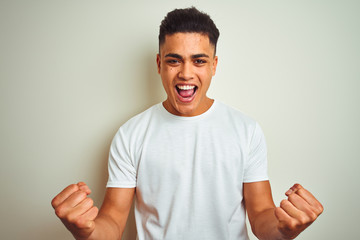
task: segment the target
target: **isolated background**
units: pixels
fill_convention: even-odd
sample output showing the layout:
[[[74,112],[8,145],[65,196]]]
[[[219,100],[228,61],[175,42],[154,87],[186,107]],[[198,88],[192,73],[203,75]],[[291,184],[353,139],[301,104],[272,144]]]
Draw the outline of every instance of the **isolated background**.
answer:
[[[51,199],[68,184],[84,181],[91,187],[97,206],[101,205],[107,178],[107,161],[109,144],[117,129],[130,117],[163,100],[165,96],[156,69],[155,58],[157,51],[158,26],[167,12],[178,7],[195,6],[211,15],[221,32],[218,46],[219,66],[208,96],[236,107],[257,120],[265,131],[269,152],[269,171],[275,200],[277,204],[284,198],[284,193],[294,182],[300,182],[315,194],[325,207],[323,215],[298,238],[307,240],[320,239],[358,239],[359,196],[357,172],[360,166],[359,126],[360,120],[360,45],[360,2],[347,0],[212,1],[120,1],[64,0],[54,1],[0,0],[0,195],[0,239],[61,240],[72,238],[55,216],[50,203]],[[135,239],[135,228],[132,214],[124,239]]]

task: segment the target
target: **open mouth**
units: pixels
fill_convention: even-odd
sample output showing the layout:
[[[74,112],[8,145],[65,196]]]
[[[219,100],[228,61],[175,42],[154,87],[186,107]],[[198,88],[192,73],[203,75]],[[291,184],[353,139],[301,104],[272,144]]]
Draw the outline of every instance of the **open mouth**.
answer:
[[[178,84],[177,86],[176,84],[176,90],[181,101],[186,102],[192,101],[193,97],[194,97],[196,92],[198,88],[197,86],[193,85]]]

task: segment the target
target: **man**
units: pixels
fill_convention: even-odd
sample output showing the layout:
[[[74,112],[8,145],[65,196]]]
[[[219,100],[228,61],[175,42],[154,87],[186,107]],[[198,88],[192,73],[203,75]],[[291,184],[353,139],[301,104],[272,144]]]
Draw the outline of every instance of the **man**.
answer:
[[[109,157],[109,177],[106,194],[100,211],[93,205],[93,201],[87,197],[91,191],[85,183],[74,184],[67,187],[53,199],[52,204],[58,216],[76,239],[121,239],[134,195],[136,194],[135,210],[138,239],[248,239],[245,223],[245,211],[247,211],[252,230],[259,239],[293,239],[315,220],[323,212],[323,207],[313,195],[297,183],[286,192],[287,198],[280,203],[280,207],[275,207],[272,199],[270,186],[267,175],[266,147],[264,137],[259,126],[255,121],[236,110],[218,101],[208,98],[206,94],[217,68],[216,43],[220,33],[209,16],[193,8],[175,10],[169,13],[161,23],[159,38],[159,53],[157,57],[157,67],[168,98],[162,103],[154,106],[126,122],[115,135],[111,147]]]

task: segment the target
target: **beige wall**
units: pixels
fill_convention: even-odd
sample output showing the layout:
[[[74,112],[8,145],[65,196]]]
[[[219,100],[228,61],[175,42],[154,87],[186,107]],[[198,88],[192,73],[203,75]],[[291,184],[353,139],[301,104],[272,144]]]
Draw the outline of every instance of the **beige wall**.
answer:
[[[167,1],[131,1],[131,4],[124,1],[8,1],[0,0],[0,173],[1,181],[0,239],[60,240],[72,238],[56,218],[50,205],[51,198],[68,184],[83,180],[91,186],[97,205],[101,204],[107,177],[106,168],[109,144],[118,127],[133,115],[164,99],[164,95],[156,69],[155,61],[158,27],[164,15],[174,8],[194,5],[207,12],[213,17],[221,32],[218,48],[219,64],[209,95],[238,108],[259,121],[266,135],[269,151],[269,170],[276,204],[284,197],[284,192],[295,182],[299,182],[315,193],[325,206],[325,213],[298,239],[356,239],[359,210],[358,172],[360,152],[359,139],[360,28],[359,1],[290,1],[284,0],[266,1],[191,1],[178,4]],[[134,239],[130,228],[125,239]]]

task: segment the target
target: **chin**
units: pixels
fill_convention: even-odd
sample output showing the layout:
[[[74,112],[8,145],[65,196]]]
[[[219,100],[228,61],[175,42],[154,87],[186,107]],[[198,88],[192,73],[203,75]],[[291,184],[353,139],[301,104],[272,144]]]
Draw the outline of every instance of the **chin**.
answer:
[[[178,113],[182,116],[194,116],[196,111],[196,107],[192,104],[187,105],[182,104],[180,104],[184,106],[180,106],[178,105],[176,109]]]

